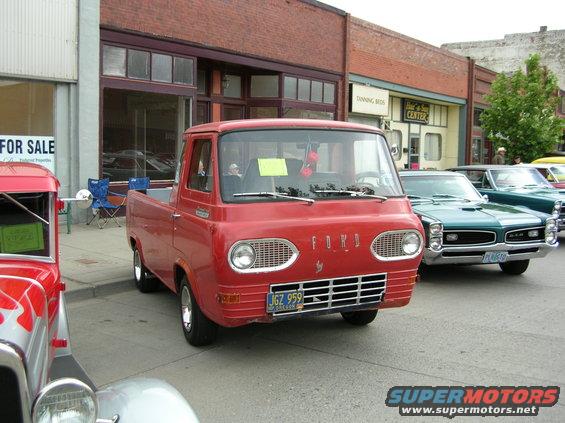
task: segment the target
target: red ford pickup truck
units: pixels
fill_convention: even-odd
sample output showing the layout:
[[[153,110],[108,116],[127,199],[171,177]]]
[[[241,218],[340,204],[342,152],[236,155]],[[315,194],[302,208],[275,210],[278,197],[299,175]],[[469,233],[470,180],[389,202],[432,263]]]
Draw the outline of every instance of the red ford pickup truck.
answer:
[[[344,122],[304,120],[264,119],[213,123],[190,128],[184,134],[181,158],[172,188],[128,192],[127,235],[132,249],[135,282],[141,292],[154,291],[161,282],[178,295],[181,321],[185,337],[192,345],[204,345],[214,341],[218,326],[231,327],[257,322],[268,322],[316,314],[339,313],[352,325],[365,325],[374,320],[378,309],[405,305],[410,301],[424,244],[422,227],[402,189],[387,143],[380,129]]]

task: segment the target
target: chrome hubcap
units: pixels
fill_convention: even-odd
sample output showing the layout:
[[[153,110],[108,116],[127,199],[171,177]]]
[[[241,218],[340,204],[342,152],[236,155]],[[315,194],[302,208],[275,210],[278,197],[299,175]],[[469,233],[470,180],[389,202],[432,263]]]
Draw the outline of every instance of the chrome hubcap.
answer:
[[[141,266],[141,261],[139,253],[136,249],[134,255],[134,276],[136,280],[136,281],[140,281],[141,277],[141,271],[142,273]]]
[[[190,293],[187,286],[183,286],[181,293],[181,314],[183,326],[186,331],[190,331],[191,327],[192,315],[192,309],[191,298]]]

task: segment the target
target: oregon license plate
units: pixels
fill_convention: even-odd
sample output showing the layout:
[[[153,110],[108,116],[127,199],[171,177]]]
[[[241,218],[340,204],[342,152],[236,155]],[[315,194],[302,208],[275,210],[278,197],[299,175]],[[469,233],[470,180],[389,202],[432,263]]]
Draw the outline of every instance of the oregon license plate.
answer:
[[[267,313],[273,313],[285,311],[290,311],[302,309],[304,305],[304,296],[303,291],[299,290],[292,290],[290,291],[284,291],[268,293],[267,296]]]
[[[506,262],[508,254],[506,251],[490,251],[492,252],[487,252],[484,254],[482,262],[485,263],[501,263]]]

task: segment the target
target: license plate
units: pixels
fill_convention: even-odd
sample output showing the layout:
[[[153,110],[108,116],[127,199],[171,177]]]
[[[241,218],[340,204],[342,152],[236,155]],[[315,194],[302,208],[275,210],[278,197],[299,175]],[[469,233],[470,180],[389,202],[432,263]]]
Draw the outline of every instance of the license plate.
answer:
[[[293,290],[289,291],[283,291],[271,293],[267,294],[267,313],[274,313],[284,311],[288,311],[299,310],[303,308],[304,302],[304,296],[303,291],[299,290]]]
[[[494,252],[487,252],[484,254],[482,262],[485,263],[501,263],[506,262],[508,254],[508,253],[504,251],[500,252],[496,252],[492,251]]]

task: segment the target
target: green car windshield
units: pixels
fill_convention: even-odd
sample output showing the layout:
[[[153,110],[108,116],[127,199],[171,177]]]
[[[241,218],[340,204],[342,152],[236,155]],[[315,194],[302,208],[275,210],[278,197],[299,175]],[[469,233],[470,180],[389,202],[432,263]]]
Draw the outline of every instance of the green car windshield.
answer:
[[[227,202],[252,202],[300,200],[313,201],[330,199],[351,200],[362,198],[378,197],[383,201],[390,197],[404,196],[387,143],[383,136],[378,133],[338,130],[302,129],[289,128],[234,131],[221,136],[219,143],[220,184],[222,199]]]
[[[496,188],[503,189],[535,188],[549,188],[553,189],[553,187],[543,176],[537,169],[522,168],[514,167],[507,167],[509,168],[491,170],[491,176]]]
[[[401,174],[401,179],[405,190],[409,197],[416,200],[421,199],[446,200],[453,200],[462,199],[470,201],[483,201],[482,197],[468,179],[463,175],[458,174],[448,175],[443,174],[439,175],[414,175],[406,176]]]

